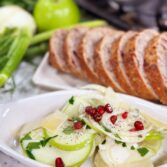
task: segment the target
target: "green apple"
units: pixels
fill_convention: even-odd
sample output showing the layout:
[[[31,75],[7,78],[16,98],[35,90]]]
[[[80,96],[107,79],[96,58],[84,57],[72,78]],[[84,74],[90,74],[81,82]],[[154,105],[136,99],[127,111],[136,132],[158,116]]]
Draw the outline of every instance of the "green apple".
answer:
[[[80,136],[79,138],[79,134],[74,134],[69,136],[65,135],[67,136],[60,136],[59,138],[59,136],[51,140],[50,141],[49,143],[54,147],[58,148],[62,150],[69,151],[73,151],[78,150],[83,148],[88,144],[93,142],[95,134],[88,133],[86,134],[80,135],[81,137]],[[70,142],[71,139],[71,144]],[[67,138],[64,138],[65,137]]]
[[[93,140],[94,142],[93,138],[92,141],[88,143],[81,149],[76,150],[72,151],[65,151],[61,149],[51,146],[50,143],[47,142],[46,135],[46,130],[42,128],[37,128],[39,129],[36,129],[23,136],[20,140],[20,144],[22,148],[24,154],[30,158],[42,163],[47,164],[53,166],[55,165],[55,160],[57,157],[61,157],[62,158],[64,162],[66,167],[79,167],[89,156],[93,148]]]
[[[83,148],[88,144],[93,142],[96,134],[95,130],[89,129],[84,128],[79,130],[74,130],[70,128],[72,128],[70,123],[66,122],[63,126],[58,129],[56,133],[57,135],[57,136],[49,141],[50,145],[59,149],[67,151],[71,151],[78,150]],[[46,139],[47,138],[50,136],[54,136],[51,131],[47,131]]]
[[[39,30],[42,31],[50,30],[52,29],[59,28],[70,25],[75,24],[80,21],[80,14],[78,6],[75,4],[74,0],[38,0],[34,10],[34,17]]]
[[[89,144],[83,148],[79,150],[73,151],[64,151],[60,149],[54,148],[56,147],[51,147],[48,145],[44,146],[46,147],[41,147],[40,149],[36,149],[32,150],[32,154],[35,158],[36,161],[53,166],[55,165],[55,160],[57,157],[61,157],[64,162],[65,166],[68,167],[72,167],[79,166],[86,160],[87,160],[90,154],[93,147],[93,144],[91,143]]]

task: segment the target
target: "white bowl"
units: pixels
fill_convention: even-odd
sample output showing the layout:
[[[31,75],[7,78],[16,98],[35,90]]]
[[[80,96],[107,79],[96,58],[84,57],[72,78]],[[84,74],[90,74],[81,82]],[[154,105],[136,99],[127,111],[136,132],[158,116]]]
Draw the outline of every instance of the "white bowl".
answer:
[[[44,165],[28,158],[23,156],[23,155],[18,152],[15,146],[14,139],[16,135],[16,131],[24,124],[31,121],[46,115],[47,114],[54,111],[58,108],[62,107],[67,100],[72,96],[75,95],[88,94],[93,93],[92,91],[76,90],[71,90],[67,91],[58,91],[58,92],[41,95],[29,98],[13,103],[4,105],[0,105],[0,150],[10,156],[14,158],[27,165],[35,167],[47,167],[47,165]],[[150,114],[163,122],[167,122],[167,107],[165,107],[134,97],[120,94],[121,98],[123,98],[130,103],[139,107],[142,109],[146,110],[148,114]],[[81,167],[91,167],[89,160]],[[163,167],[167,167],[167,163],[166,165],[163,165]]]

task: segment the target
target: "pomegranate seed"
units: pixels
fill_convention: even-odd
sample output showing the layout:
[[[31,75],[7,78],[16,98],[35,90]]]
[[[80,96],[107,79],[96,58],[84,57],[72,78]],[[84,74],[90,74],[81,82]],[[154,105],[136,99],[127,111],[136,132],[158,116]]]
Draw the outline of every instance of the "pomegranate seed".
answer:
[[[93,116],[93,117],[96,122],[100,122],[102,118],[102,114],[101,116],[97,111]]]
[[[112,113],[113,111],[110,104],[106,104],[105,107],[104,107],[106,112],[108,113]]]
[[[83,123],[79,121],[77,123],[76,121],[73,125],[74,129],[76,129],[77,130],[82,128],[83,127]]]
[[[125,119],[128,117],[128,112],[124,112],[123,114],[122,112],[122,118]]]
[[[98,106],[97,111],[100,115],[103,115],[105,112],[104,107],[102,106]]]
[[[88,106],[87,108],[86,106],[85,112],[89,115],[93,116],[96,112],[96,108],[91,107],[93,106]]]
[[[85,112],[89,115],[90,115],[93,108],[92,106],[88,106],[85,108]]]
[[[56,158],[55,163],[55,167],[65,167],[64,163],[61,157],[57,157],[59,158]]]
[[[112,124],[115,124],[117,120],[117,115],[114,115],[110,117],[110,122],[111,120]]]
[[[97,122],[100,122],[102,118],[101,116],[98,116],[93,119]]]
[[[136,121],[134,124],[134,126],[136,130],[137,131],[144,130],[144,127],[142,122],[140,121]]]
[[[95,108],[94,107],[91,111],[91,115],[92,117],[97,113],[97,109]]]

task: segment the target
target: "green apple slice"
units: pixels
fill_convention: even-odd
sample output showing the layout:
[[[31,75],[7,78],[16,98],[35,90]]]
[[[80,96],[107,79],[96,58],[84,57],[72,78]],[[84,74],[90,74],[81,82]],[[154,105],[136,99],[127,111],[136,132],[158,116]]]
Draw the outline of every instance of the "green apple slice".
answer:
[[[63,150],[70,151],[78,150],[84,147],[88,144],[92,142],[94,140],[96,133],[95,131],[91,129],[87,129],[85,125],[82,129],[77,130],[73,129],[73,127],[72,123],[68,121],[69,122],[66,122],[58,129],[56,134],[57,136],[49,141],[51,145],[55,147]],[[54,136],[49,132],[48,132],[48,136]]]
[[[46,133],[46,129],[42,128],[38,128],[36,129],[35,129],[26,134],[24,134],[24,135],[20,137],[20,143],[22,150],[25,155],[30,157],[30,158],[34,159],[33,155],[31,155],[31,150],[34,148],[38,148],[42,145],[47,143],[52,137],[48,137],[47,139]],[[55,137],[54,135],[53,138]],[[30,145],[28,144],[31,143]]]
[[[40,128],[34,130],[22,137],[20,141],[24,154],[30,158],[42,163],[43,163],[54,166],[53,165],[55,164],[55,160],[57,157],[61,157],[62,158],[64,162],[66,167],[70,167],[79,166],[88,158],[92,150],[93,146],[93,141],[86,145],[86,146],[79,150],[73,151],[66,151],[53,147],[49,142],[51,139],[55,137],[55,136],[47,138],[46,139],[45,133],[46,135],[46,130],[42,128]]]
[[[89,156],[90,153],[92,149],[92,142],[85,147],[79,150],[73,151],[64,151],[56,148],[49,145],[46,145],[46,146],[39,149],[36,149],[32,150],[32,153],[37,161],[53,166],[55,165],[55,159],[59,157],[61,157],[66,167],[80,166]]]

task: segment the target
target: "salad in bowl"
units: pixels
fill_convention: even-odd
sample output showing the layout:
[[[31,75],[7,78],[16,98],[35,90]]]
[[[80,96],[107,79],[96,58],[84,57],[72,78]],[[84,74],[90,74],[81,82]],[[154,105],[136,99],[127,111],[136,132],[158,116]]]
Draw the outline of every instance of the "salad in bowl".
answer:
[[[94,89],[97,92],[84,95],[73,96],[67,101],[65,103],[63,107],[41,119],[25,124],[19,131],[19,144],[23,154],[28,157],[39,162],[52,166],[59,167],[80,167],[86,160],[91,159],[92,166],[99,167],[149,167],[158,166],[159,162],[165,163],[166,143],[167,125],[148,116],[143,109],[138,108],[129,103],[129,104],[123,100],[110,88],[106,88],[101,86],[94,85],[86,88]]]

